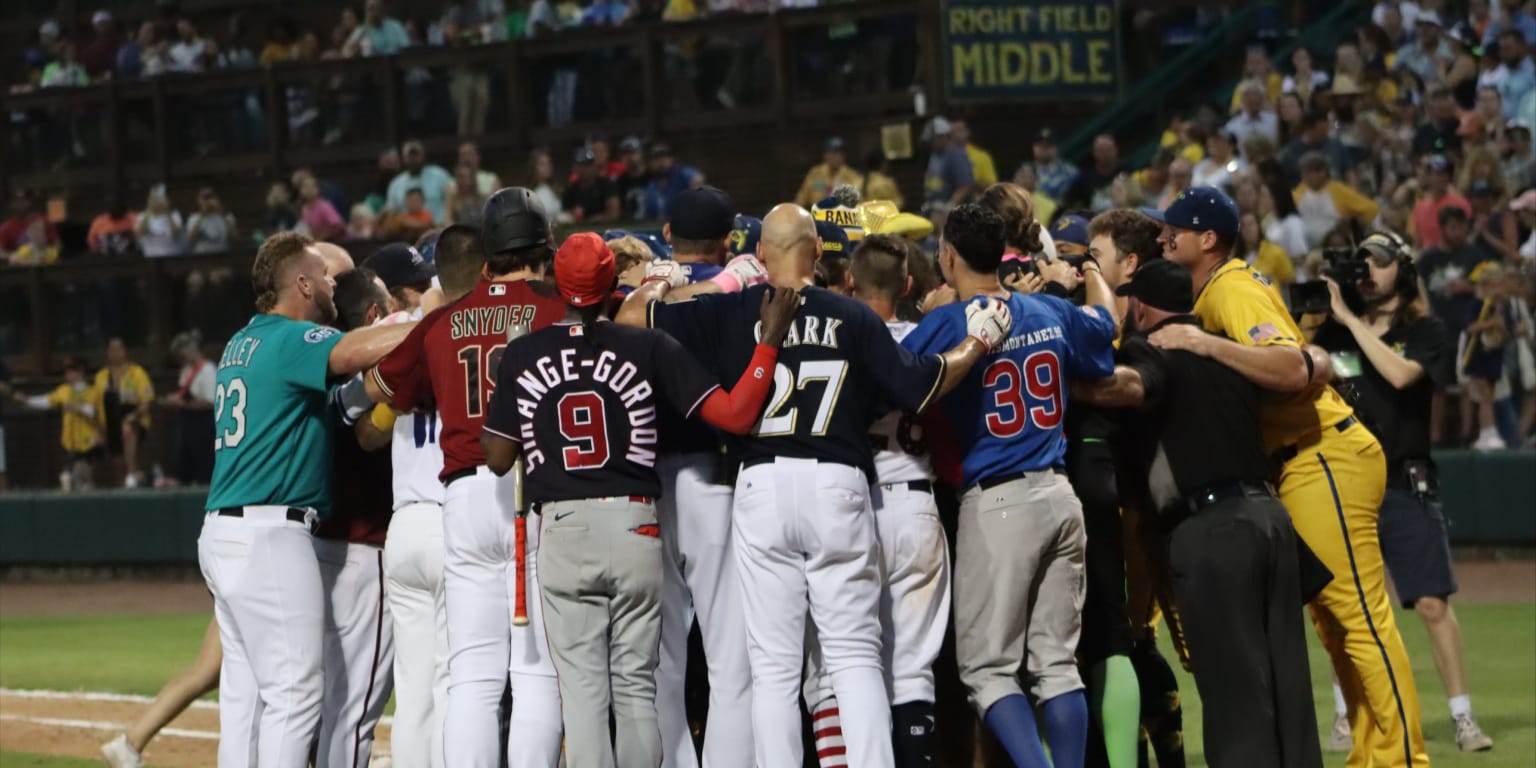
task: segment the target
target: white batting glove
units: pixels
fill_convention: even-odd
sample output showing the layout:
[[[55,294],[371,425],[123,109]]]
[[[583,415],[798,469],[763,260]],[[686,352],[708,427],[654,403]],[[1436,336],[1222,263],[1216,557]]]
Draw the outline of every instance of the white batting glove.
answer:
[[[335,403],[344,421],[348,425],[355,424],[358,419],[374,407],[366,392],[362,375],[357,375],[344,384],[334,390]]]
[[[718,285],[723,293],[737,292],[745,288],[765,283],[768,279],[766,270],[760,261],[752,254],[743,254],[732,259],[711,281]]]
[[[643,282],[660,281],[668,283],[671,288],[677,288],[688,284],[688,277],[680,263],[669,260],[651,261],[646,270],[646,274]]]
[[[978,301],[972,301],[967,305],[965,310],[968,335],[980,341],[990,349],[994,348],[1007,337],[1012,325],[1012,319],[1006,303],[991,297],[983,297]]]

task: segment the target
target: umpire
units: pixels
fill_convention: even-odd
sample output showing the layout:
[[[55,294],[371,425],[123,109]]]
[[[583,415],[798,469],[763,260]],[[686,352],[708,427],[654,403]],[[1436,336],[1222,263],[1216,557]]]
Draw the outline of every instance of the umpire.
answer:
[[[1141,335],[1124,341],[1113,379],[1078,384],[1073,395],[1100,405],[1136,408],[1127,420],[1123,444],[1135,469],[1146,473],[1146,490],[1167,537],[1171,587],[1187,639],[1203,709],[1206,759],[1213,768],[1313,767],[1322,765],[1307,661],[1296,537],[1287,512],[1266,482],[1270,474],[1259,424],[1259,389],[1240,374],[1210,359],[1179,350],[1158,350]],[[1158,259],[1144,264],[1116,294],[1129,297],[1129,310],[1136,327],[1150,333],[1169,324],[1196,324],[1190,275],[1176,263]]]

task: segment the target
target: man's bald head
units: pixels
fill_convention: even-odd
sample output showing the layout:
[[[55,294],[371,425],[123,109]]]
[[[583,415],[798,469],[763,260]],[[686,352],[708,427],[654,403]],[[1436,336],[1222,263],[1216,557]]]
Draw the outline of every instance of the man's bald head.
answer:
[[[813,281],[814,265],[821,252],[821,242],[817,233],[814,219],[808,210],[796,204],[786,203],[775,207],[763,218],[762,235],[759,244],[759,256],[769,274],[770,281],[777,285],[796,286]]]
[[[326,275],[333,278],[355,268],[354,261],[348,252],[340,246],[330,242],[315,242],[312,247],[319,252],[325,263]]]
[[[781,249],[790,249],[817,238],[815,222],[809,211],[797,204],[785,203],[774,207],[763,219],[761,243]]]

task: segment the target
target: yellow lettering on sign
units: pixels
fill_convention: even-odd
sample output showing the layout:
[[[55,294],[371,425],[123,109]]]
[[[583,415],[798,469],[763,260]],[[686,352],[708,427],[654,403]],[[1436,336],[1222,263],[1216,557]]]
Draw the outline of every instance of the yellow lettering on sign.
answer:
[[[1043,42],[1035,42],[1030,45],[1031,75],[1029,79],[1032,84],[1048,84],[1056,82],[1060,77],[1060,62],[1057,50],[1054,44]]]
[[[1111,83],[1114,79],[1114,73],[1110,70],[1108,60],[1111,50],[1111,42],[1106,40],[1089,40],[1087,44],[1089,81],[1096,84]]]
[[[953,45],[951,56],[953,64],[953,82],[957,85],[981,85],[982,60],[985,54],[983,44],[972,44],[968,45]]]
[[[1108,31],[1113,28],[1114,18],[1113,8],[1108,5],[1099,5],[1096,10],[1096,23],[1094,27],[1096,31]]]
[[[1080,84],[1086,82],[1087,78],[1084,73],[1073,68],[1072,55],[1071,47],[1064,41],[1061,45],[1062,69],[1062,82],[1070,84]]]
[[[1024,45],[1014,42],[1006,42],[1001,45],[998,52],[1000,75],[1000,84],[1007,86],[1016,86],[1025,83],[1031,69],[1028,65],[1028,50]]]
[[[970,17],[970,9],[957,8],[950,11],[949,30],[951,34],[971,34],[973,30],[969,23]]]

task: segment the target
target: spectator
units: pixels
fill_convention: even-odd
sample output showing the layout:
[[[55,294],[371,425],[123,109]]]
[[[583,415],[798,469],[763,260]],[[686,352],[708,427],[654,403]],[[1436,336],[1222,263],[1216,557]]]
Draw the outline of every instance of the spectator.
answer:
[[[446,219],[446,191],[452,180],[452,175],[441,166],[426,163],[424,147],[419,140],[409,140],[403,144],[400,155],[403,170],[389,183],[385,209],[397,213],[403,211],[406,192],[411,189],[417,189],[423,194],[427,211],[429,211],[433,221],[442,221]],[[371,5],[379,0],[370,0]]]
[[[1245,172],[1247,166],[1235,155],[1235,138],[1227,128],[1215,131],[1206,141],[1207,157],[1193,168],[1193,182],[1195,187],[1210,186],[1228,189],[1233,185],[1234,177]]]
[[[202,187],[198,194],[198,210],[189,219],[187,225],[187,238],[192,253],[196,254],[228,252],[236,234],[236,223],[233,214],[225,210],[216,192],[210,187]]]
[[[543,206],[547,215],[553,220],[562,217],[563,208],[551,158],[548,151],[544,149],[536,149],[530,153],[527,186]]]
[[[118,48],[114,65],[116,76],[122,79],[135,79],[143,75],[143,59],[146,52],[158,43],[158,32],[154,22],[146,21],[139,25],[136,35]]]
[[[1241,110],[1230,119],[1225,130],[1234,135],[1240,147],[1252,136],[1263,136],[1273,143],[1279,143],[1279,122],[1276,114],[1265,99],[1264,85],[1256,80],[1246,80],[1239,87]]]
[[[474,169],[470,165],[462,163],[456,167],[454,184],[449,188],[447,210],[449,217],[445,224],[461,224],[479,227],[482,220],[484,203],[489,196],[481,192],[476,182]]]
[[[335,211],[350,210],[350,203],[345,188],[340,184],[332,180],[323,179],[315,175],[312,170],[306,167],[301,167],[294,170],[290,177],[290,185],[292,189],[299,190],[302,198],[303,185],[306,178],[313,178],[316,182],[320,197],[328,201]]]
[[[1492,15],[1483,35],[1483,46],[1492,47],[1502,34],[1508,31],[1518,32],[1528,45],[1536,45],[1536,16],[1526,9],[1529,4],[1523,5],[1514,0],[1510,0],[1499,4],[1504,6],[1500,14]]]
[[[172,71],[173,67],[170,52],[173,42],[172,37],[156,25],[151,44],[143,46],[140,56],[140,76],[145,77],[156,77]]]
[[[504,39],[504,26],[500,23],[504,10],[501,0],[452,0],[445,9],[439,25],[446,45],[475,45]],[[454,106],[457,123],[457,133],[461,136],[478,136],[484,134],[486,115],[490,93],[490,79],[486,72],[476,66],[464,65],[452,68],[449,78],[449,93]]]
[[[1343,182],[1332,179],[1327,161],[1321,154],[1313,152],[1303,156],[1300,166],[1302,182],[1292,193],[1297,211],[1301,219],[1308,248],[1319,248],[1327,236],[1342,220],[1354,219],[1368,227],[1380,213],[1378,204]]]
[[[1478,56],[1481,52],[1478,45],[1476,34],[1463,22],[1455,25],[1446,36],[1455,58],[1444,77],[1444,85],[1450,88],[1459,106],[1469,105],[1477,87],[1479,76]]]
[[[237,12],[229,17],[226,32],[227,36],[222,52],[218,54],[218,67],[226,69],[253,69],[259,65],[259,56],[249,42],[248,26],[245,15]]]
[[[642,143],[637,137],[627,137],[620,144],[620,159],[624,166],[624,172],[616,179],[622,200],[626,218],[639,220],[644,196],[644,189],[649,179],[648,171],[644,157]]]
[[[627,21],[632,11],[627,3],[616,0],[593,0],[581,14],[579,23],[583,26],[619,26]]]
[[[659,142],[651,147],[649,155],[651,180],[646,187],[641,213],[642,220],[668,220],[671,204],[676,195],[686,190],[701,187],[705,182],[704,175],[694,168],[677,164],[668,145]]]
[[[621,210],[621,203],[616,183],[599,172],[593,153],[587,147],[581,147],[575,152],[574,163],[576,181],[567,187],[562,196],[562,209],[577,221],[594,223],[618,221]]]
[[[147,258],[156,258],[179,255],[183,252],[184,229],[182,215],[172,207],[164,183],[151,187],[144,211],[136,218],[134,232],[140,252]]]
[[[1418,15],[1414,25],[1417,40],[1409,43],[1399,49],[1395,67],[1411,71],[1426,84],[1443,84],[1443,75],[1454,63],[1455,57],[1449,45],[1442,37],[1442,22],[1435,11],[1424,11]]]
[[[12,196],[10,209],[11,215],[4,222],[0,222],[0,253],[7,256],[28,241],[28,232],[35,222],[41,222],[45,228],[46,245],[54,246],[58,245],[58,232],[42,213],[35,210],[31,196],[25,190],[17,190]]]
[[[617,160],[612,157],[610,144],[606,136],[600,133],[593,133],[588,136],[585,145],[593,154],[596,166],[601,174],[615,180],[625,172],[626,166],[622,160]]]
[[[1264,236],[1257,214],[1253,212],[1244,212],[1240,216],[1239,254],[1253,269],[1271,280],[1273,285],[1284,294],[1283,287],[1295,282],[1294,264],[1291,259],[1280,246],[1267,240]]]
[[[340,240],[346,235],[346,225],[333,203],[321,194],[319,180],[312,174],[307,173],[301,176],[297,173],[300,208],[300,218],[304,228],[311,237],[317,240],[333,242]]]
[[[1039,182],[1039,190],[1052,199],[1059,200],[1078,174],[1078,169],[1072,164],[1059,158],[1053,131],[1049,128],[1042,128],[1037,132],[1032,148],[1034,170]]]
[[[1194,166],[1185,156],[1177,156],[1170,162],[1169,167],[1168,182],[1161,193],[1156,199],[1154,206],[1158,210],[1165,210],[1179,194],[1193,186],[1193,170]]]
[[[1309,49],[1303,45],[1298,45],[1291,53],[1292,74],[1285,77],[1282,82],[1282,94],[1295,94],[1304,105],[1310,103],[1314,90],[1329,83],[1329,77],[1327,72],[1313,69],[1313,58]]]
[[[1301,178],[1300,161],[1305,155],[1320,152],[1327,162],[1331,173],[1341,175],[1351,167],[1348,152],[1339,140],[1330,134],[1330,118],[1324,110],[1313,110],[1303,118],[1301,134],[1283,149],[1279,158],[1281,169],[1292,184]]]
[[[187,73],[204,71],[205,67],[205,55],[207,44],[189,18],[182,17],[176,20],[176,38],[169,48],[169,65],[170,71]]]
[[[476,194],[487,196],[493,194],[504,186],[499,176],[495,173],[483,169],[481,155],[475,143],[466,141],[459,145],[457,155],[459,166],[468,166],[473,173]]]
[[[971,142],[971,134],[968,124],[963,120],[954,120],[952,124],[953,140],[965,149],[967,156],[971,163],[974,184],[977,189],[985,189],[998,182],[996,167],[991,154]]]
[[[883,150],[874,149],[866,157],[864,180],[861,196],[861,200],[885,200],[894,203],[898,210],[903,207],[904,199],[894,179],[889,175],[889,162]]]
[[[1169,169],[1177,154],[1173,149],[1166,147],[1161,147],[1154,154],[1148,166],[1132,174],[1133,178],[1145,199],[1159,199],[1169,187]]]
[[[1163,132],[1159,144],[1160,148],[1171,149],[1179,156],[1187,159],[1192,166],[1204,159],[1204,139],[1206,135],[1196,121],[1188,120],[1182,115],[1175,113],[1169,118],[1169,123]]]
[[[1498,54],[1500,63],[1493,73],[1503,105],[1503,117],[1507,120],[1522,118],[1531,119],[1531,115],[1520,113],[1520,107],[1531,93],[1536,90],[1536,65],[1530,53],[1530,46],[1520,33],[1512,29],[1501,33],[1498,38]]]
[[[103,9],[95,11],[91,20],[93,31],[92,39],[79,53],[80,60],[92,78],[108,74],[113,70],[123,40],[118,28],[109,11]]]
[[[9,263],[14,266],[37,266],[56,262],[59,256],[58,245],[48,245],[46,223],[34,220],[28,227],[22,244],[9,255]]]
[[[1426,106],[1426,119],[1419,127],[1414,136],[1412,149],[1415,155],[1441,154],[1460,151],[1461,141],[1457,134],[1460,122],[1456,103],[1450,90],[1442,86],[1429,88]]]
[[[76,48],[73,42],[66,41],[58,46],[58,57],[44,68],[40,82],[40,87],[75,87],[87,85],[90,81],[86,69],[76,58]]]
[[[1453,164],[1446,156],[1436,154],[1426,158],[1421,167],[1423,171],[1424,187],[1418,200],[1413,206],[1412,221],[1415,232],[1415,246],[1422,251],[1439,245],[1441,238],[1439,226],[1439,213],[1442,208],[1452,206],[1460,209],[1470,216],[1471,210],[1470,203],[1452,187]]]
[[[1467,325],[1476,299],[1471,277],[1481,263],[1488,260],[1488,255],[1470,242],[1470,216],[1463,209],[1447,205],[1438,212],[1437,218],[1442,234],[1440,245],[1422,250],[1418,262],[1418,271],[1426,286],[1432,311],[1444,321],[1452,334],[1460,333]]]
[[[374,184],[364,201],[376,214],[385,209],[390,184],[401,172],[401,158],[399,150],[393,147],[388,147],[380,152],[377,161],[377,173]]]
[[[432,228],[435,220],[426,206],[425,195],[420,188],[412,188],[406,191],[404,198],[404,206],[401,212],[389,214],[383,217],[380,224],[384,236],[388,237],[413,241]]]
[[[114,192],[109,201],[108,209],[93,220],[87,233],[87,247],[93,255],[116,258],[137,256],[141,255],[134,235],[136,215],[129,211],[122,195]]]
[[[1502,98],[1497,87],[1485,86],[1478,89],[1474,109],[1462,114],[1457,133],[1465,147],[1479,147],[1490,141],[1496,145],[1502,142],[1505,122]]]
[[[373,208],[364,203],[359,203],[353,207],[348,218],[346,237],[350,240],[370,240],[378,237],[377,226],[377,214]]]
[[[300,216],[292,201],[292,191],[287,182],[280,180],[271,182],[265,201],[265,207],[262,217],[262,230],[258,234],[260,238],[269,237],[275,234],[295,230],[300,222]]]
[[[100,459],[105,441],[102,396],[102,391],[88,383],[83,364],[78,359],[70,357],[63,360],[63,381],[49,394],[28,397],[16,392],[12,395],[17,401],[35,410],[46,410],[57,407],[63,412],[60,442],[71,464],[60,476],[62,490],[89,490],[93,485],[92,476],[95,462]]]
[[[410,41],[404,26],[394,18],[386,16],[383,7],[383,0],[365,0],[363,23],[352,31],[345,43],[343,50],[345,56],[385,56],[392,55],[409,46]]]
[[[200,335],[194,330],[178,334],[171,344],[171,352],[181,363],[177,392],[163,396],[159,403],[164,407],[179,411],[175,461],[172,467],[172,477],[181,485],[206,485],[211,477],[213,462],[213,449],[206,437],[214,431],[213,411],[216,385],[216,366],[202,355]]]
[[[133,488],[142,486],[143,476],[139,462],[139,448],[147,437],[151,425],[150,408],[154,401],[154,389],[146,369],[129,359],[123,339],[114,337],[108,340],[106,351],[106,364],[95,376],[94,388],[100,392],[102,400],[107,451],[112,458],[122,455],[124,468],[124,487]]]
[[[942,116],[936,116],[930,122],[923,137],[930,142],[931,150],[924,179],[926,208],[937,229],[941,229],[943,218],[949,209],[969,199],[974,189],[974,179],[969,159],[963,147],[954,140],[952,124]]]
[[[1518,224],[1515,213],[1498,205],[1502,193],[1501,186],[1488,178],[1479,177],[1473,179],[1467,188],[1467,197],[1471,210],[1471,238],[1474,244],[1484,250],[1490,258],[1513,264],[1520,264],[1518,249],[1519,245]]]
[[[1035,164],[1026,162],[1021,164],[1014,174],[1013,183],[1026,191],[1030,193],[1034,218],[1044,227],[1048,227],[1057,209],[1057,203],[1038,189],[1038,177]]]
[[[41,69],[57,57],[60,41],[60,24],[55,19],[47,19],[39,25],[36,44],[23,53],[23,59],[29,68]]]
[[[1514,119],[1506,122],[1504,138],[1504,158],[1502,166],[1505,179],[1517,189],[1536,185],[1536,162],[1533,158],[1532,131],[1530,123],[1525,119]]]
[[[1305,233],[1305,226],[1296,205],[1295,198],[1277,165],[1269,164],[1260,166],[1261,183],[1259,209],[1260,221],[1264,228],[1264,238],[1280,247],[1295,263],[1304,259],[1310,250]]]
[[[1268,105],[1276,102],[1283,91],[1284,78],[1273,69],[1267,53],[1261,45],[1247,47],[1242,78],[1243,81],[1255,81],[1262,86],[1262,101]],[[1236,114],[1242,107],[1242,89],[1240,88],[1232,94],[1228,114]]]
[[[1497,383],[1503,378],[1506,349],[1514,326],[1513,309],[1504,279],[1504,269],[1496,263],[1489,263],[1476,268],[1473,275],[1478,301],[1473,304],[1472,314],[1466,327],[1461,372],[1468,382],[1470,399],[1476,403],[1478,434],[1471,447],[1477,450],[1503,450],[1508,446],[1497,430],[1494,408]]]
[[[807,208],[829,195],[834,187],[845,184],[861,188],[865,181],[855,170],[846,164],[845,144],[841,137],[833,136],[826,140],[823,147],[823,162],[812,167],[807,173],[796,197],[797,204]]]
[[[1081,170],[1061,199],[1062,207],[1070,209],[1085,209],[1098,213],[1118,207],[1113,197],[1114,187],[1124,174],[1120,165],[1117,141],[1111,136],[1104,134],[1095,137],[1092,148],[1092,165]]]
[[[1306,111],[1302,99],[1292,92],[1282,95],[1276,106],[1276,113],[1278,121],[1279,139],[1279,146],[1283,148],[1298,138],[1302,134]]]

